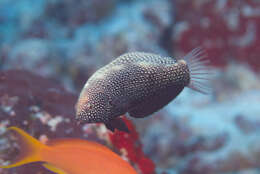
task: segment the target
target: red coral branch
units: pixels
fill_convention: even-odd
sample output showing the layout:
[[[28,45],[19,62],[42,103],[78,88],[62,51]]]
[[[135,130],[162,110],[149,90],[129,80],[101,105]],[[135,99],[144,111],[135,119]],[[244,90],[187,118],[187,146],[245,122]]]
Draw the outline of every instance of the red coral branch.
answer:
[[[112,143],[115,147],[121,151],[126,151],[126,156],[132,163],[137,164],[138,167],[142,173],[143,174],[154,174],[155,172],[155,166],[153,162],[148,158],[147,158],[142,150],[142,144],[141,144],[139,139],[139,135],[135,129],[135,127],[133,123],[129,120],[127,118],[123,117],[124,122],[125,122],[129,129],[131,133],[130,134],[116,130],[115,133],[110,133],[109,136]]]

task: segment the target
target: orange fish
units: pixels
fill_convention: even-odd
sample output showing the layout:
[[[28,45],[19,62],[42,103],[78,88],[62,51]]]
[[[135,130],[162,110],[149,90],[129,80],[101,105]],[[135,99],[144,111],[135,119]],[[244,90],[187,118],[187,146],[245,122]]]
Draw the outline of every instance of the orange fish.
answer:
[[[43,166],[48,169],[56,173],[61,174],[127,174],[138,174],[129,163],[124,160],[118,155],[106,147],[97,143],[79,139],[61,139],[48,141],[45,145],[22,130],[16,127],[11,127],[7,129],[13,131],[18,135],[19,142],[21,149],[20,153],[13,163],[9,165],[4,166],[0,166],[2,168],[10,168],[19,166],[25,164],[35,162],[43,162]]]

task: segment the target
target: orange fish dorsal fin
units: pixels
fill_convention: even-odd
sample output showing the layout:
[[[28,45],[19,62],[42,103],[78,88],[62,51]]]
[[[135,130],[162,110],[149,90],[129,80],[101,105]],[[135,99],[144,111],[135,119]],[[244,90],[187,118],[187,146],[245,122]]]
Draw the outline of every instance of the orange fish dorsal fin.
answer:
[[[33,162],[40,161],[40,155],[39,153],[41,149],[42,148],[46,146],[38,141],[38,140],[31,136],[21,129],[16,127],[11,127],[7,129],[13,131],[16,133],[16,134],[18,138],[18,143],[21,149],[18,155],[14,161],[9,165],[4,166],[0,166],[2,168],[10,168],[19,166],[25,164]]]
[[[55,173],[60,174],[69,174],[64,171],[56,167],[51,164],[47,163],[46,163],[42,165],[44,166],[44,167],[49,170]]]

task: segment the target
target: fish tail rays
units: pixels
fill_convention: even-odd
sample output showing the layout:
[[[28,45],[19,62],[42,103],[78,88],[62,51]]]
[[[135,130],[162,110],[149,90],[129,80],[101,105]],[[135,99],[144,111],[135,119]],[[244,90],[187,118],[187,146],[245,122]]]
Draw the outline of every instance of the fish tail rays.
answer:
[[[18,143],[20,147],[20,151],[18,155],[12,163],[8,165],[0,166],[2,168],[9,168],[21,166],[21,165],[33,162],[41,161],[40,153],[41,149],[45,147],[45,145],[41,143],[36,139],[31,136],[19,128],[15,127],[11,127],[7,129],[11,131],[12,131],[17,135],[18,141]]]
[[[188,66],[190,75],[190,81],[188,87],[194,90],[204,94],[211,94],[212,92],[212,86],[211,82],[215,73],[214,70],[214,68],[209,66],[210,61],[207,59],[207,55],[205,51],[205,50],[200,47],[194,49],[185,56],[184,59],[186,62]]]

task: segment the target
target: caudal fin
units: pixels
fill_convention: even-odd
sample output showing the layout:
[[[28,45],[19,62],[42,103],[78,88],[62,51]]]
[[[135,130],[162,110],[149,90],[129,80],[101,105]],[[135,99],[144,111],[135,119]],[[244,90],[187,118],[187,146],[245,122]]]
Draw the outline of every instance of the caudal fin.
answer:
[[[7,129],[13,131],[17,134],[18,142],[18,143],[20,147],[20,151],[18,155],[14,161],[9,165],[4,166],[0,166],[2,168],[10,168],[19,166],[25,164],[33,162],[40,161],[40,151],[45,145],[41,143],[36,139],[31,136],[19,128],[15,127],[11,127]]]
[[[196,91],[200,92],[204,94],[208,94],[212,92],[212,88],[210,83],[213,75],[214,73],[212,67],[209,66],[210,61],[204,58],[208,57],[207,56],[205,52],[202,48],[199,47],[194,49],[185,56],[184,59],[186,62],[188,66],[190,74],[190,82],[188,86],[190,88]]]

